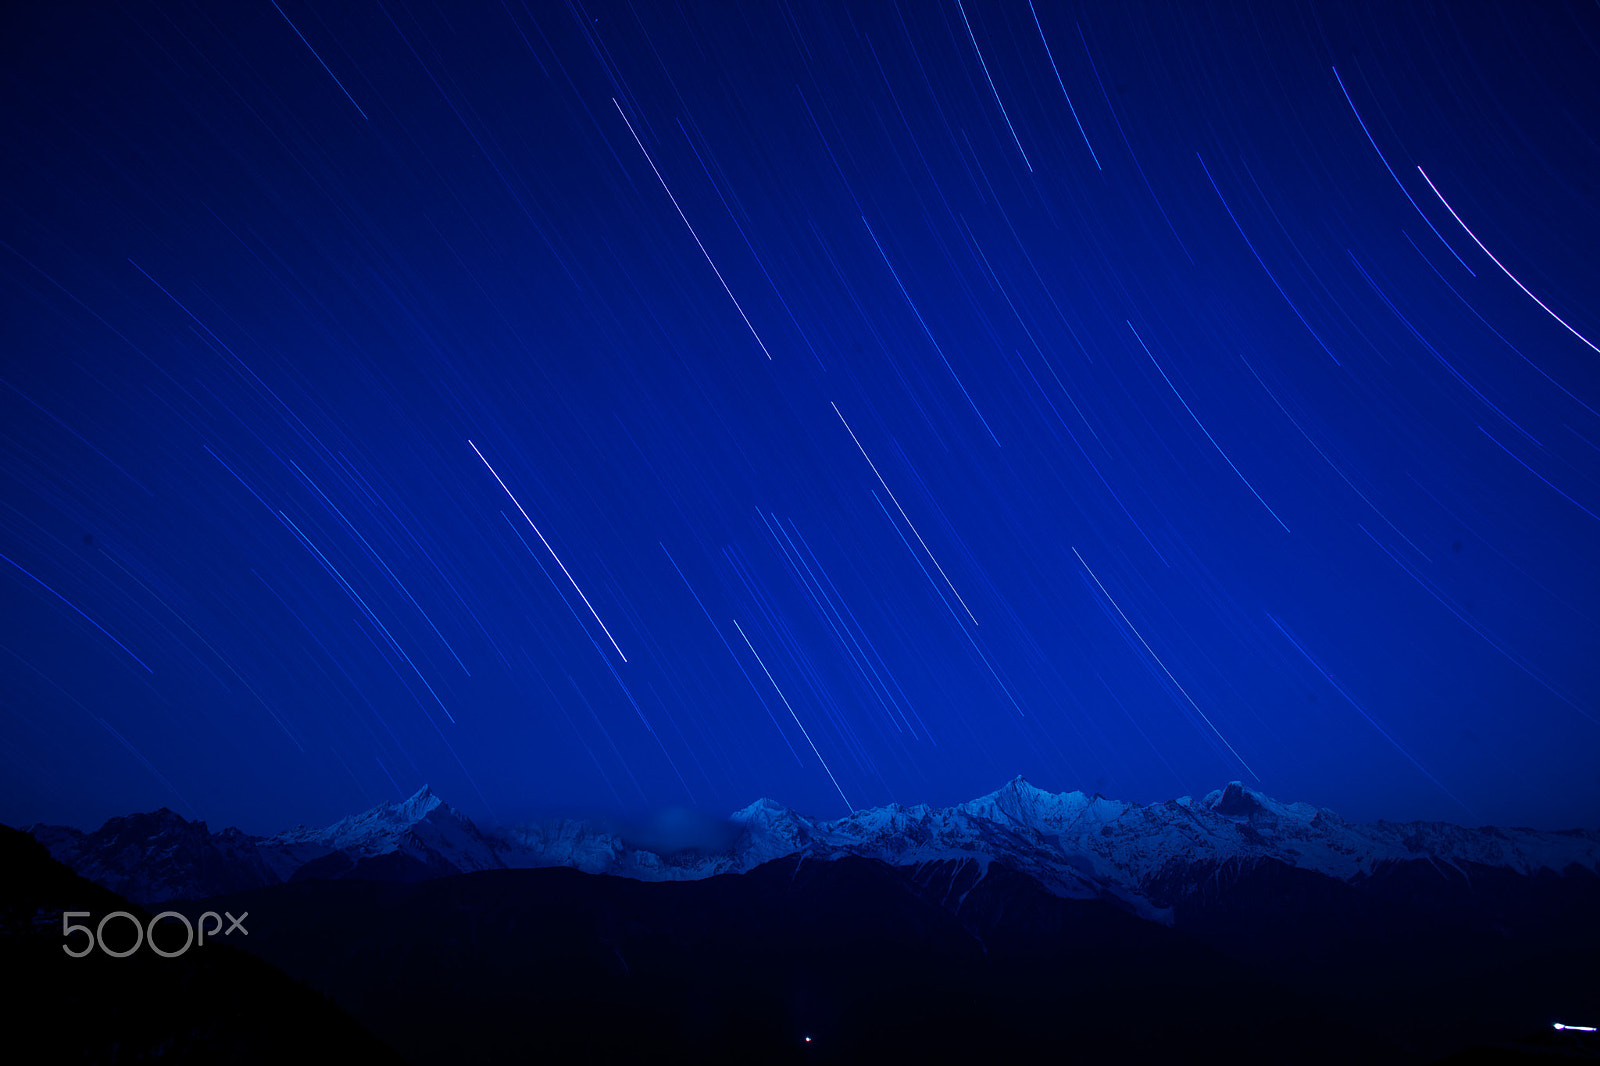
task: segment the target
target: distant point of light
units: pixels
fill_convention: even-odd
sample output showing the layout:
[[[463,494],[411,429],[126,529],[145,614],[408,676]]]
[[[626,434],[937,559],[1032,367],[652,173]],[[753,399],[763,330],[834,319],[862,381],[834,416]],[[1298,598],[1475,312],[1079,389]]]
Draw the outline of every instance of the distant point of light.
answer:
[[[531,518],[498,474],[472,441],[466,441],[479,457],[531,526],[549,551],[579,595],[624,662],[628,660],[582,590]]]
[[[675,198],[649,153],[644,146],[616,99],[612,98],[615,106],[636,143],[657,177],[672,204],[727,294],[760,348],[769,360],[774,359],[728,285]]]
[[[1592,350],[1600,355],[1600,348],[1566,322],[1516,278],[1487,248],[1477,237],[1448,203],[1419,164],[1417,168],[1441,202],[1479,247],[1511,281],[1561,325]]]
[[[1558,1022],[1553,1023],[1553,1028],[1557,1030],[1565,1030],[1591,1032],[1597,1031],[1597,1027],[1589,1026],[1569,1025]]]
[[[272,0],[273,5],[279,12],[323,68],[336,83],[364,120],[369,120],[369,117],[345,88],[340,80],[332,71],[275,0]]]

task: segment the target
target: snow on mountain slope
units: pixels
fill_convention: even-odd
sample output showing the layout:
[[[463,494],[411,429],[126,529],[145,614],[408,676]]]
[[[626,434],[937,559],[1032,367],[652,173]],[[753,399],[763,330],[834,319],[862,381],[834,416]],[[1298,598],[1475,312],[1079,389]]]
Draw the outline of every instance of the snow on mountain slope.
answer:
[[[1150,805],[1129,804],[1075,792],[1058,795],[1041,792],[1019,777],[993,794],[962,806],[993,820],[1002,819],[1048,836],[1063,855],[1090,863],[1095,875],[1136,891],[1184,867],[1238,860],[1249,862],[1271,859],[1346,881],[1372,873],[1385,864],[1427,857],[1445,863],[1475,863],[1530,875],[1544,868],[1559,873],[1574,863],[1593,871],[1600,865],[1600,832],[1585,830],[1545,831],[1488,827],[1471,829],[1444,823],[1347,823],[1333,812],[1302,803],[1283,804],[1236,781],[1196,802],[1187,797]]]
[[[375,807],[319,830],[302,826],[256,842],[258,849],[273,871],[286,880],[308,863],[338,852],[356,864],[381,856],[402,856],[435,875],[506,867],[497,847],[469,820],[424,787],[408,799]]]
[[[895,804],[861,810],[831,821],[813,821],[765,798],[735,813],[730,820],[741,829],[734,847],[718,852],[682,851],[663,855],[630,845],[619,834],[592,831],[586,823],[570,821],[512,830],[507,836],[507,866],[563,866],[648,880],[681,880],[749,870],[775,858],[802,852],[822,859],[855,854],[902,867],[958,860],[1001,861],[1064,897],[1113,899],[1145,917],[1170,923],[1172,905],[1197,875],[1228,862],[1251,864],[1272,860],[1346,881],[1374,873],[1387,864],[1423,858],[1454,864],[1475,863],[1529,875],[1544,868],[1559,873],[1573,864],[1600,872],[1600,832],[1458,827],[1444,823],[1347,824],[1337,814],[1302,803],[1284,804],[1235,781],[1197,801],[1187,797],[1145,806],[1077,792],[1057,794],[1039,790],[1020,777],[990,794],[948,809]]]
[[[764,797],[736,812],[713,833],[641,833],[598,822],[563,818],[483,832],[427,789],[319,829],[303,827],[260,839],[230,829],[215,834],[168,811],[111,820],[93,834],[57,827],[35,827],[34,833],[59,858],[88,876],[146,902],[198,896],[305,877],[357,877],[412,880],[487,869],[559,866],[647,881],[690,880],[745,871],[797,853],[820,859],[854,855],[927,870],[928,878],[982,878],[995,860],[1038,881],[1058,897],[1111,900],[1144,917],[1171,923],[1173,907],[1206,875],[1228,863],[1242,869],[1272,860],[1351,883],[1400,863],[1424,859],[1468,873],[1474,864],[1526,875],[1576,866],[1600,873],[1600,830],[1470,829],[1444,823],[1347,823],[1333,812],[1301,803],[1283,803],[1235,781],[1197,801],[1188,797],[1143,806],[1079,792],[1046,793],[1019,776],[988,795],[948,808],[889,804],[826,821],[809,818]]]

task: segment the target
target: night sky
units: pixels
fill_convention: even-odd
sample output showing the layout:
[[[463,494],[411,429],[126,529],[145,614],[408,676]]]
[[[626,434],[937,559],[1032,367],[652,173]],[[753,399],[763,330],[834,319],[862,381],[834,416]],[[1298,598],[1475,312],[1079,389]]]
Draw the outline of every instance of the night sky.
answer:
[[[7,4],[0,35],[0,820],[84,824],[155,807],[260,833],[327,821],[428,785],[475,819],[510,821],[543,811],[733,810],[762,795],[823,818],[890,801],[951,805],[1011,779],[1147,802],[1243,782],[1357,818],[1570,827],[1600,823],[1600,14],[1592,4],[835,2],[126,3]]]

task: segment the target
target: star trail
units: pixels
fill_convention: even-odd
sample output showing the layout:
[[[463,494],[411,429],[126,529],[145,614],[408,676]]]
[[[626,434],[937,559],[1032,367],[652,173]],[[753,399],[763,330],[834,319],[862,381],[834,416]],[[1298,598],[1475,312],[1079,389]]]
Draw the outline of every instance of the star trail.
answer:
[[[1013,778],[1149,803],[1234,781],[1346,816],[1563,827],[1600,821],[1600,71],[1600,8],[1592,3],[1060,3],[1029,0],[663,2],[80,3],[7,6],[0,29],[0,650],[0,815],[82,825],[155,806],[257,832],[327,821],[428,785],[476,818],[510,820],[552,810],[735,809],[762,795],[824,818],[864,805],[962,802]]]

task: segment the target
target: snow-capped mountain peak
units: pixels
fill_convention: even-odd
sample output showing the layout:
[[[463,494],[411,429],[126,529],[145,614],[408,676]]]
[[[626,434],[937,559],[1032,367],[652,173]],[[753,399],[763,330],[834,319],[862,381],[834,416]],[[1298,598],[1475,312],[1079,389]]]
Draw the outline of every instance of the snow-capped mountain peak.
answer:
[[[402,817],[417,821],[444,804],[425,783],[418,791],[397,806],[397,813]]]
[[[771,799],[763,797],[731,815],[730,821],[745,828],[749,833],[766,837],[780,837],[797,844],[803,844],[810,838],[813,822]]]
[[[406,879],[505,866],[496,848],[471,821],[444,802],[425,785],[407,799],[379,805],[320,829],[300,827],[257,842],[264,860],[283,879],[299,876],[345,876],[356,868],[382,858],[386,875]]]
[[[331,848],[370,847],[379,837],[390,843],[395,835],[427,819],[442,808],[442,817],[462,820],[461,816],[436,796],[428,786],[424,786],[407,799],[378,805],[364,812],[349,816],[325,828],[315,829],[302,826],[266,839],[272,842],[291,844],[317,843]]]
[[[745,807],[735,812],[730,816],[731,820],[744,824],[755,822],[762,822],[775,818],[794,814],[790,809],[768,797],[760,797]]]
[[[1020,775],[994,792],[960,805],[959,809],[976,818],[998,824],[1025,828],[1048,835],[1055,835],[1088,825],[1099,825],[1116,821],[1137,805],[1105,798],[1097,793],[1089,796],[1080,791],[1053,793],[1037,788]]]
[[[1333,814],[1309,804],[1299,802],[1284,804],[1237,781],[1232,781],[1224,789],[1211,792],[1202,800],[1202,805],[1220,815],[1236,821],[1269,821],[1274,819],[1309,825],[1321,814]],[[1340,818],[1335,824],[1344,824]]]

